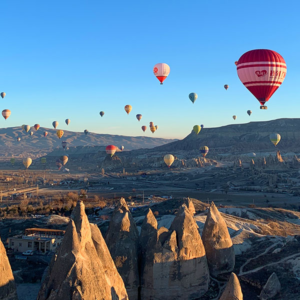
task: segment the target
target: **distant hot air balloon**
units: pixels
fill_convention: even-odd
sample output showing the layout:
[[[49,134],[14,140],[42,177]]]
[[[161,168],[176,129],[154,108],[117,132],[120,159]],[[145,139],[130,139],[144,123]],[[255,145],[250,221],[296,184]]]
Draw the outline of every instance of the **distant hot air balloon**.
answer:
[[[168,154],[164,156],[164,161],[169,168],[170,168],[170,167],[173,163],[175,159],[173,155],[172,154]]]
[[[25,125],[23,123],[22,128],[23,131],[25,126]]]
[[[56,161],[56,165],[58,168],[58,170],[61,170],[62,166],[62,162],[58,159]]]
[[[54,128],[55,130],[59,124],[57,121],[54,121],[52,124]]]
[[[230,86],[226,84],[225,86],[224,84],[224,88],[227,90],[229,87]]]
[[[201,126],[202,130],[204,127],[203,123]]]
[[[86,135],[90,132],[88,130],[84,130],[84,134]]]
[[[167,64],[163,63],[159,63],[155,65],[153,69],[153,72],[156,77],[160,82],[162,85],[164,81],[168,76],[170,72],[170,68]]]
[[[112,145],[108,145],[106,148],[106,153],[110,155],[111,155],[111,157],[114,155],[118,148],[116,146]]]
[[[248,110],[247,113],[250,117],[252,113],[252,111],[250,110]]]
[[[124,146],[122,146],[119,148],[123,151],[124,150]]]
[[[100,113],[99,113],[102,118],[105,113],[103,112],[105,111],[100,111]]]
[[[60,157],[61,163],[62,161],[63,166],[66,165],[67,161],[68,163],[68,156],[64,155]]]
[[[238,62],[239,61],[235,61],[235,65],[237,66]]]
[[[15,158],[11,158],[10,161],[13,166],[15,163]]]
[[[35,124],[34,127],[36,131],[40,128],[40,125],[39,124]]]
[[[68,126],[70,123],[70,119],[66,119],[65,122]]]
[[[66,148],[68,143],[66,141],[62,141],[62,146],[64,150]]]
[[[157,129],[153,126],[152,127],[151,125],[150,130],[153,134],[156,130]]]
[[[34,135],[33,134],[32,130],[30,133],[30,136]]]
[[[132,106],[130,105],[126,105],[124,108],[127,114],[129,114],[131,112],[132,108]]]
[[[24,130],[27,134],[29,132],[30,128],[30,126],[28,125],[24,125]]]
[[[242,55],[238,61],[237,68],[238,77],[245,86],[257,99],[261,105],[260,109],[267,109],[265,104],[271,97],[282,83],[285,78],[287,70],[286,64],[282,56],[276,52],[271,50],[263,49],[257,49],[246,52]]]
[[[196,125],[193,127],[193,131],[198,135],[200,132],[201,131],[201,127],[198,125]]]
[[[142,118],[142,115],[141,114],[137,114],[136,117],[139,122]]]
[[[6,109],[2,111],[2,116],[3,116],[5,120],[11,115],[11,111],[7,109]]]
[[[59,139],[64,135],[64,131],[62,130],[57,130],[57,132],[56,133]]]
[[[158,125],[155,125],[155,129],[157,130],[158,129]]]
[[[20,142],[21,140],[20,136],[19,138],[18,136],[17,141]]]
[[[236,120],[237,116],[235,115],[233,115],[233,119]]]
[[[270,136],[270,139],[271,141],[275,146],[280,142],[281,138],[280,134],[276,133],[272,133]]]
[[[1,94],[0,94],[3,99],[6,95],[6,93],[5,92],[1,92]]]
[[[46,130],[44,133],[44,137],[45,137],[49,134],[48,133]]]
[[[200,148],[200,153],[201,153],[203,157],[205,157],[209,151],[209,148],[206,146],[204,146]]]
[[[152,122],[150,122],[149,127],[153,127],[154,125],[154,123]]]
[[[24,165],[26,169],[28,169],[32,163],[32,159],[30,158],[25,158],[23,161],[23,165]]]
[[[143,126],[141,127],[143,131],[144,132],[145,132],[147,128],[147,126]]]
[[[194,102],[195,104],[196,99],[197,101],[198,95],[195,93],[191,93],[189,94],[189,98],[193,104]]]

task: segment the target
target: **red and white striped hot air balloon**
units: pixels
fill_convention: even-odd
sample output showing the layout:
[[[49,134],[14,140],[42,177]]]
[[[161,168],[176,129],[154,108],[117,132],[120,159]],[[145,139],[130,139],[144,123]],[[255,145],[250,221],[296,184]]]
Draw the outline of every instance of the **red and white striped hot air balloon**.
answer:
[[[6,109],[2,111],[2,116],[3,116],[5,120],[11,115],[11,111],[7,109]]]
[[[116,146],[112,145],[108,145],[106,148],[106,153],[110,155],[111,155],[111,157],[114,155],[118,148]]]
[[[261,49],[252,50],[242,55],[239,60],[237,66],[237,72],[239,77],[242,82],[246,87],[257,99],[261,104],[261,109],[268,109],[264,105],[270,98],[275,92],[282,83],[286,75],[287,69],[286,64],[282,56],[276,52],[271,50]]]
[[[160,82],[162,84],[164,83],[162,82],[166,79],[170,72],[170,68],[167,64],[163,63],[159,63],[155,65],[153,69],[154,74]]]

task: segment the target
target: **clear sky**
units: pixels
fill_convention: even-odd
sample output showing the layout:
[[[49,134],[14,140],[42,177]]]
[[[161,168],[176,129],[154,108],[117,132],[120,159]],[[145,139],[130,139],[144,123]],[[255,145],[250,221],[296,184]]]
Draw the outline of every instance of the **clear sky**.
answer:
[[[216,127],[229,124],[268,120],[285,117],[298,118],[300,114],[299,94],[300,86],[300,16],[300,1],[257,0],[253,1],[199,1],[141,0],[137,1],[65,0],[0,0],[1,17],[0,30],[1,43],[0,54],[0,90],[6,92],[7,96],[0,100],[0,109],[9,109],[13,112],[8,120],[0,119],[0,126],[5,127],[39,124],[50,128],[52,121],[57,120],[60,124],[59,128],[80,131],[87,129],[91,132],[135,136],[142,135],[169,138],[182,138],[189,134],[194,124],[203,124],[207,127]],[[282,85],[267,104],[269,110],[263,111],[259,109],[260,104],[239,80],[234,63],[246,51],[259,48],[273,49],[283,56],[287,64],[287,76]],[[162,87],[153,74],[153,66],[159,62],[167,63],[172,70]],[[160,127],[153,135],[149,130],[144,134],[141,129],[142,125],[149,126],[150,120]],[[189,92],[196,92],[199,97],[193,105],[188,98]],[[124,111],[125,104],[131,104],[133,109],[129,116]],[[139,113],[144,116],[139,123],[134,116]],[[63,123],[66,118],[72,119],[69,127]],[[245,113],[249,108],[253,112],[251,118]],[[106,111],[103,119],[98,115],[101,110]],[[229,90],[224,90],[224,84],[229,84]],[[231,118],[234,114],[238,116],[236,122]]]

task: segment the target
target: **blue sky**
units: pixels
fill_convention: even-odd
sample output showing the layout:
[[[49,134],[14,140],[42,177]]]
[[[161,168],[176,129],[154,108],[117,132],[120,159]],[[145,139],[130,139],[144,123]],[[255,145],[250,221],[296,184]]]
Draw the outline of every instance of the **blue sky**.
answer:
[[[20,1],[2,0],[0,4],[1,20],[0,90],[7,93],[6,98],[0,100],[0,109],[9,109],[13,112],[8,120],[0,119],[0,126],[5,127],[39,124],[44,127],[51,127],[52,121],[57,120],[60,124],[59,128],[80,131],[87,129],[91,132],[137,136],[142,135],[169,138],[184,138],[195,124],[203,124],[207,127],[216,127],[230,124],[269,120],[283,117],[298,118],[300,110],[299,97],[300,61],[299,56],[300,34],[299,1],[249,1],[100,1],[96,0],[82,1],[40,0]],[[287,76],[282,85],[267,104],[268,111],[259,110],[260,104],[239,80],[234,63],[244,52],[259,48],[273,49],[283,56],[287,64]],[[165,61],[172,70],[162,87],[152,72],[154,64]],[[148,125],[151,120],[160,127],[153,135],[149,130],[143,134],[141,125]],[[196,92],[199,97],[194,105],[188,100],[189,92]],[[133,109],[129,116],[124,111],[125,104],[131,104]],[[139,123],[134,116],[140,112],[144,118]],[[69,127],[63,123],[66,118],[72,119]],[[101,110],[106,111],[103,119],[98,115]],[[250,118],[246,112],[249,108],[253,113]],[[231,118],[234,114],[238,116],[236,122]],[[229,84],[229,89],[225,91],[224,84]]]

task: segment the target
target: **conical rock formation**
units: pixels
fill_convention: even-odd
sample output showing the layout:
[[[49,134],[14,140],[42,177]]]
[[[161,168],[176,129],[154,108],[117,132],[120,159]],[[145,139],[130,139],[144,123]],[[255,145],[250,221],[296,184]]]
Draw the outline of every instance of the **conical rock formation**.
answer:
[[[208,290],[209,280],[209,273],[203,244],[199,234],[197,225],[187,206],[183,204],[171,225],[170,230],[163,227],[157,230],[157,222],[151,210],[150,209],[143,223],[140,237],[141,253],[141,299],[145,300],[156,299],[172,300],[175,299],[198,299]]]
[[[210,270],[210,274],[216,277],[220,274],[231,272],[233,270],[235,263],[235,255],[233,246],[231,238],[228,231],[227,226],[223,218],[214,203],[212,202],[209,210],[202,234],[202,238],[206,253],[207,257],[208,265]]]
[[[196,213],[194,204],[193,203],[191,199],[189,198],[183,198],[183,201],[185,205],[186,205],[189,210],[189,211],[192,215],[192,216]]]
[[[6,251],[2,242],[0,238],[0,300],[17,300],[17,294],[13,275],[9,261],[7,256]]]
[[[231,275],[227,284],[219,300],[243,300],[243,296],[239,280],[235,273],[231,273]]]
[[[121,198],[113,214],[106,237],[106,242],[119,273],[123,280],[130,300],[137,300],[138,298],[139,279],[138,256],[139,234],[135,223],[132,217],[129,209],[124,198]]]
[[[280,291],[281,287],[281,285],[277,276],[276,273],[273,272],[271,276],[269,278],[267,282],[263,288],[260,295],[260,299],[262,300],[266,300],[271,299]]]
[[[85,213],[85,208],[83,202],[78,201],[77,205],[72,214],[72,219],[68,224],[64,238],[58,251],[52,260],[37,299],[42,300],[46,299],[51,300],[58,299],[71,300],[119,299],[128,299],[125,287],[122,279],[117,271],[101,233],[97,226],[90,224]]]

